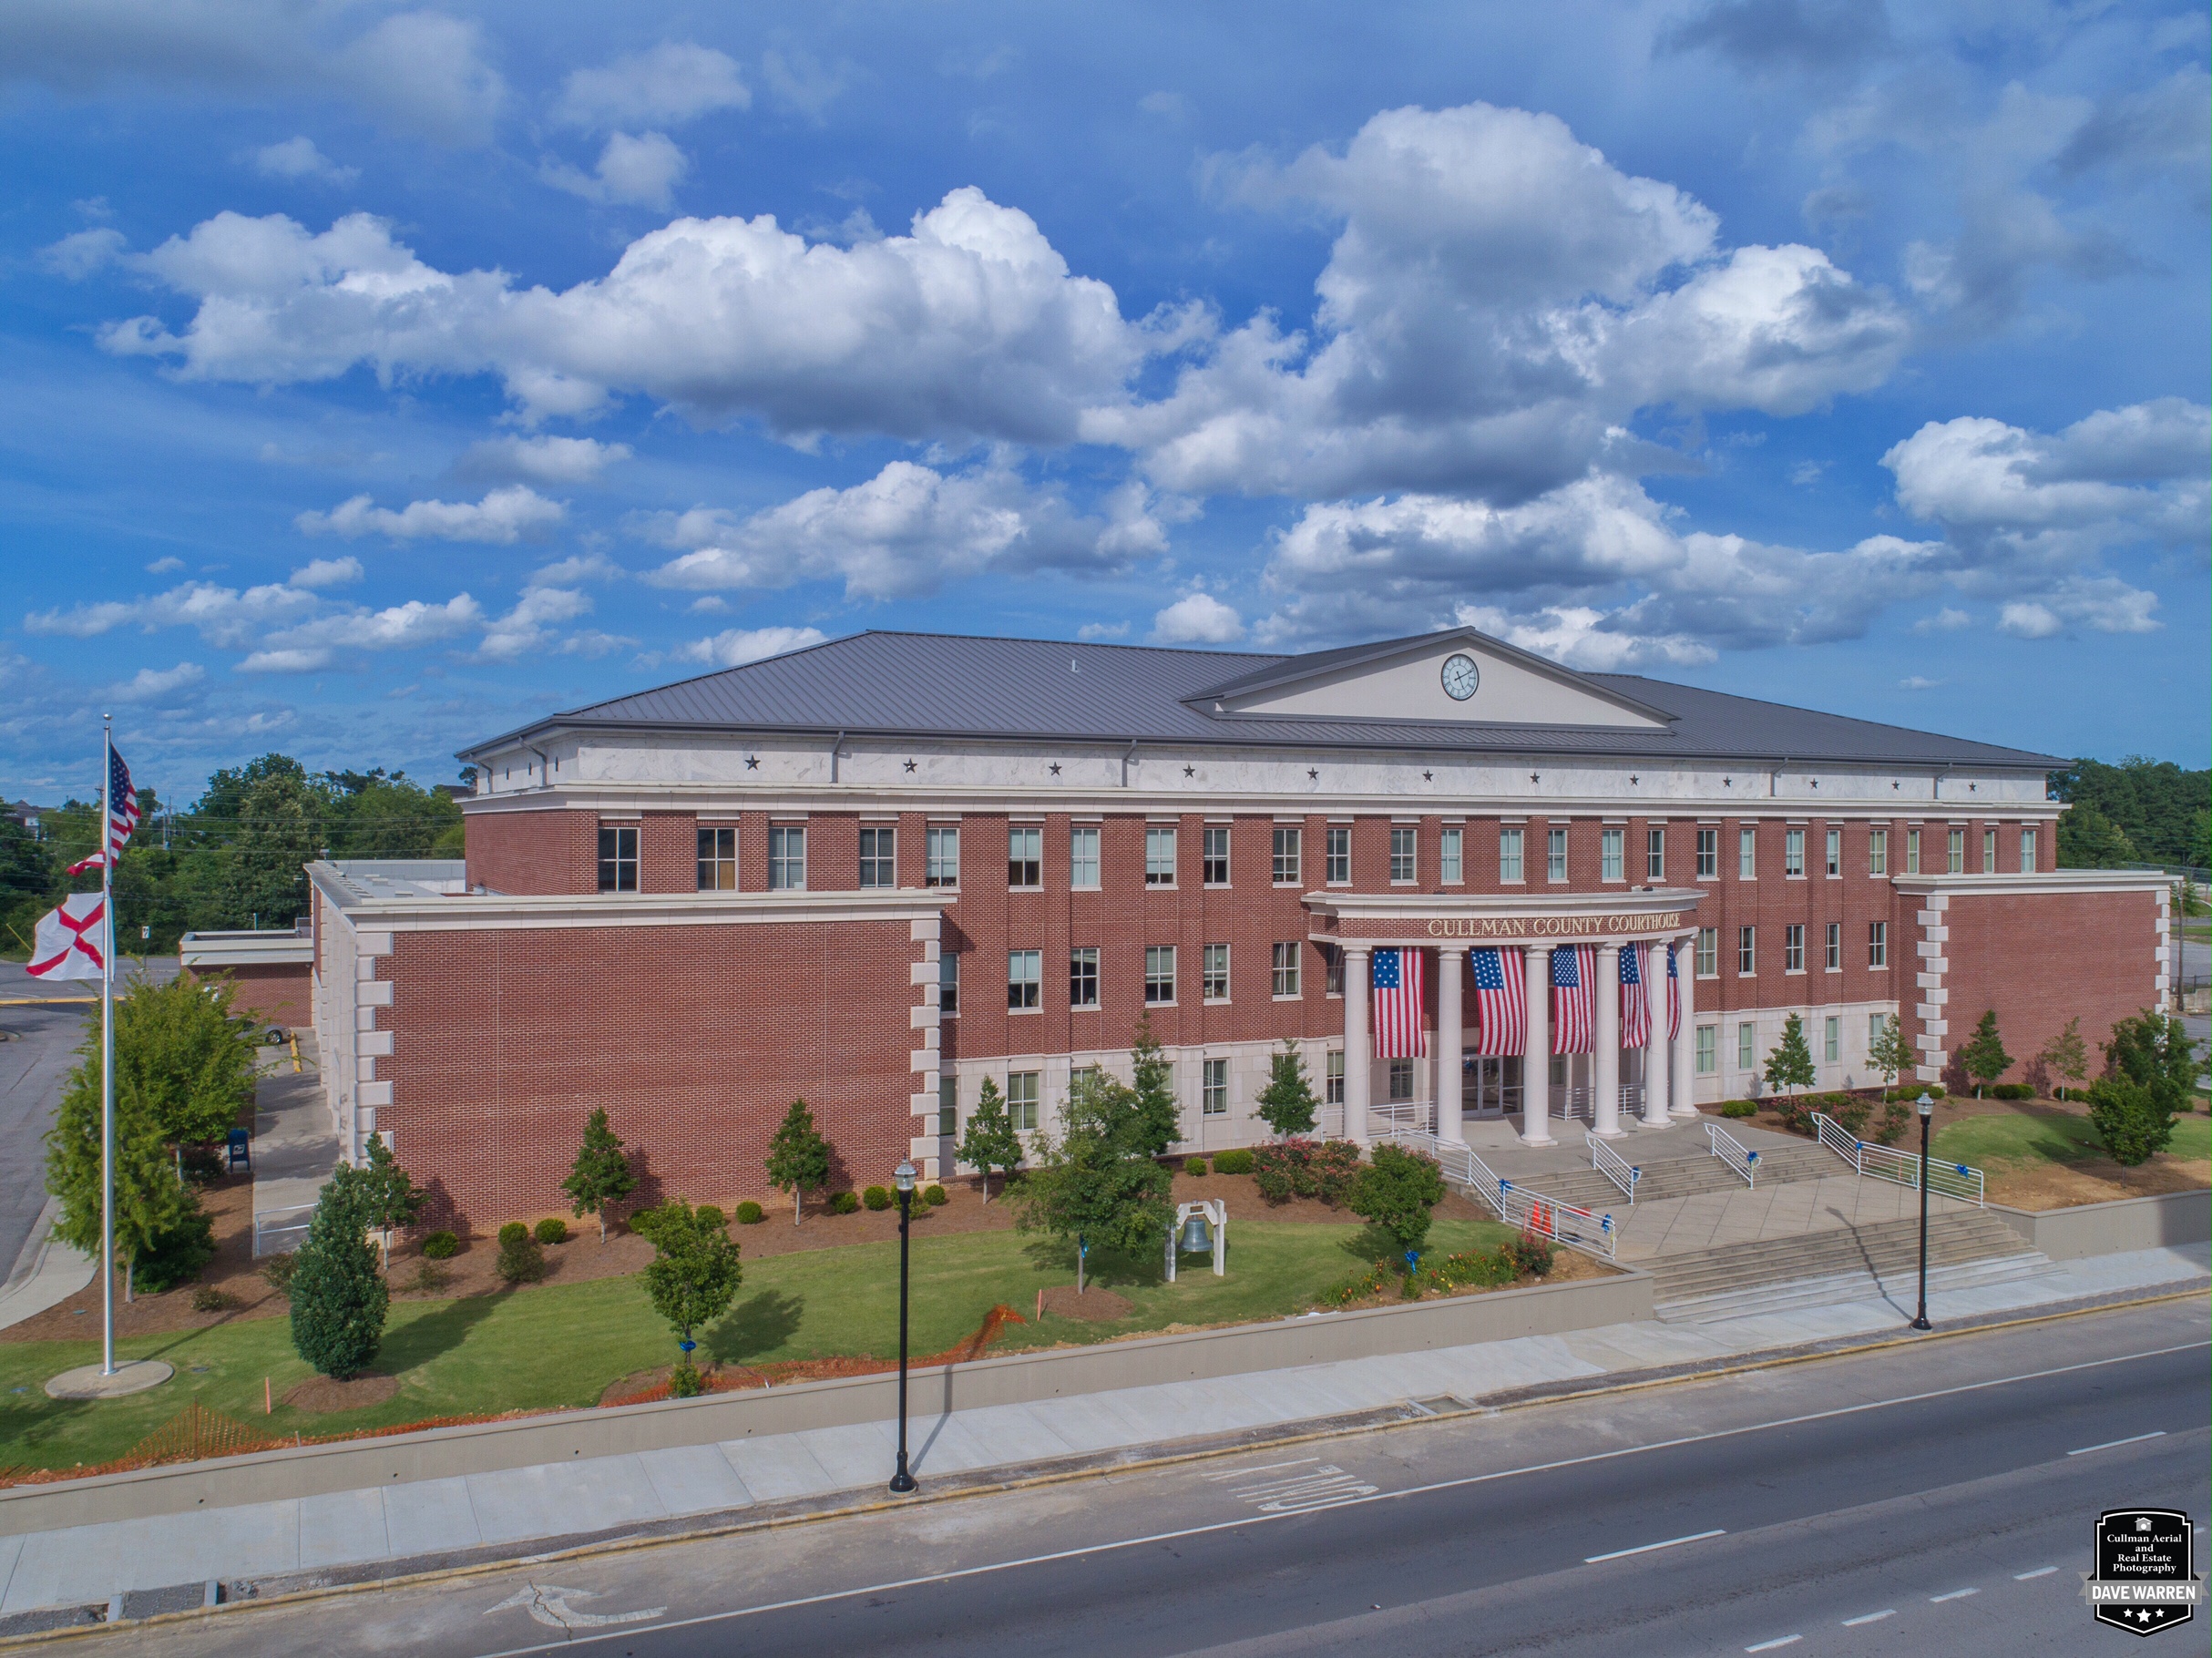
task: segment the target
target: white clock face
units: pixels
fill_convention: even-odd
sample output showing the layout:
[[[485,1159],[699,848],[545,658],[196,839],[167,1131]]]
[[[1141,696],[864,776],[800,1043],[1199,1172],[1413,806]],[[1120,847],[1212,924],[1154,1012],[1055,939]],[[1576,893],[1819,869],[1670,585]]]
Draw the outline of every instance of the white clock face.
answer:
[[[1472,658],[1463,653],[1455,653],[1443,663],[1441,673],[1442,686],[1454,701],[1464,701],[1472,697],[1478,689],[1480,678],[1478,665]]]

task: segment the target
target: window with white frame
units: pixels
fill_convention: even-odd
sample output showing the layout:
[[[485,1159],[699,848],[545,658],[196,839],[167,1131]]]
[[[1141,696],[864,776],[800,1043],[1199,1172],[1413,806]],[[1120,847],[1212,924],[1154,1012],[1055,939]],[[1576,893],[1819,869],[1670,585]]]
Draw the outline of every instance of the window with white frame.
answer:
[[[1625,880],[1625,830],[1618,828],[1607,828],[1601,831],[1601,881],[1620,882]]]
[[[1034,1011],[1041,1007],[1041,951],[1034,949],[1009,951],[1008,1005],[1009,1011]]]
[[[1869,923],[1869,967],[1877,969],[1886,967],[1887,955],[1887,923],[1882,920]]]
[[[1998,834],[1996,828],[1984,828],[1982,839],[1982,869],[1985,874],[1998,873]]]
[[[1841,861],[1842,832],[1839,828],[1830,827],[1825,831],[1825,875],[1830,878],[1838,878],[1841,875]]]
[[[1348,885],[1351,879],[1351,828],[1347,826],[1329,826],[1326,832],[1326,883],[1332,885]]]
[[[802,826],[771,826],[770,833],[769,885],[772,890],[801,891],[806,888],[805,829]]]
[[[1887,1029],[1889,1016],[1879,1011],[1868,1015],[1867,1048],[1869,1054],[1887,1034]]]
[[[1271,977],[1273,996],[1278,998],[1295,998],[1300,994],[1300,975],[1301,946],[1297,941],[1276,941],[1271,945],[1272,959]]]
[[[1916,826],[1907,829],[1905,849],[1906,857],[1905,873],[1909,875],[1921,874],[1921,830]]]
[[[1202,1060],[1202,1116],[1222,1116],[1227,1114],[1229,1088],[1228,1080],[1229,1061],[1225,1059],[1206,1059]]]
[[[1695,1030],[1695,1070],[1696,1075],[1708,1076],[1715,1074],[1717,1068],[1717,1027],[1713,1025],[1698,1025]]]
[[[1008,884],[1010,888],[1038,888],[1041,886],[1041,826],[1014,825],[1009,831]]]
[[[1756,926],[1745,926],[1738,928],[1737,958],[1737,971],[1740,977],[1756,975]]]
[[[1227,886],[1230,883],[1230,828],[1225,825],[1206,825],[1203,831],[1203,882],[1208,886]]]
[[[2033,827],[2024,827],[2020,830],[2019,845],[2019,873],[2034,873],[2037,868],[2037,833]]]
[[[1523,879],[1523,830],[1518,827],[1508,827],[1500,830],[1499,839],[1499,870],[1500,883],[1521,883]]]
[[[697,830],[697,867],[698,889],[703,891],[732,891],[737,889],[736,832],[735,827],[707,827]]]
[[[1963,874],[1965,869],[1965,831],[1961,828],[1951,828],[1947,831],[1946,844],[1947,862],[1946,874]]]
[[[1145,881],[1148,885],[1174,885],[1176,881],[1176,829],[1171,825],[1148,825],[1145,831]]]
[[[1462,844],[1464,833],[1458,827],[1446,827],[1439,832],[1439,874],[1441,882],[1446,885],[1460,884],[1463,879]]]
[[[1100,1004],[1100,951],[1098,947],[1071,947],[1070,957],[1070,998],[1071,1008],[1097,1008]]]
[[[1175,947],[1145,947],[1144,1000],[1149,1005],[1173,1004],[1175,1000]]]
[[[1699,978],[1715,978],[1718,977],[1717,957],[1717,927],[1704,927],[1697,930],[1694,952],[1694,976]]]
[[[1787,924],[1785,927],[1785,973],[1802,973],[1805,969],[1805,927],[1803,924]]]
[[[1230,998],[1230,946],[1225,943],[1203,945],[1202,949],[1202,997],[1208,1002],[1226,1002]]]
[[[1824,1062],[1830,1064],[1838,1063],[1840,1059],[1841,1035],[1841,1018],[1837,1016],[1829,1016],[1825,1018],[1824,1029]]]
[[[1886,829],[1876,829],[1869,832],[1869,872],[1871,876],[1886,878],[1888,872],[1889,834]]]
[[[1097,889],[1100,885],[1100,829],[1095,826],[1077,825],[1070,830],[1070,886],[1079,889]]]
[[[1825,936],[1825,953],[1824,967],[1826,971],[1838,972],[1841,970],[1841,924],[1837,921],[1826,924]]]
[[[1392,1059],[1389,1062],[1388,1098],[1392,1102],[1410,1101],[1414,1097],[1415,1079],[1415,1061],[1410,1059]]]
[[[956,1017],[958,1011],[958,956],[947,950],[941,954],[939,960],[939,988],[938,1004],[941,1017]]]
[[[1547,830],[1547,879],[1549,883],[1562,884],[1568,880],[1568,830],[1564,827],[1553,827]]]
[[[635,825],[601,825],[598,832],[598,889],[601,892],[633,892],[638,890],[639,830]]]
[[[1784,871],[1786,878],[1798,878],[1805,875],[1806,832],[1801,828],[1786,829],[1785,841],[1785,861]]]
[[[950,1138],[958,1135],[958,1084],[956,1077],[940,1077],[938,1096],[937,1131],[940,1137]]]
[[[1344,993],[1345,973],[1345,957],[1337,946],[1324,944],[1322,947],[1325,969],[1325,995],[1340,996]]]
[[[1742,826],[1738,831],[1739,879],[1751,880],[1756,877],[1756,829],[1751,826]]]
[[[1039,1073],[1035,1071],[1020,1071],[1009,1073],[1006,1098],[1009,1126],[1017,1131],[1033,1131],[1039,1127]]]
[[[1397,885],[1413,884],[1417,878],[1417,854],[1418,830],[1411,826],[1393,826],[1390,832],[1390,881]]]
[[[1698,828],[1695,836],[1695,876],[1700,879],[1716,879],[1719,834],[1717,828]]]
[[[1302,884],[1302,831],[1296,826],[1277,825],[1273,829],[1272,844],[1273,880],[1275,885],[1293,885]]]
[[[1340,1049],[1326,1052],[1325,1062],[1325,1081],[1324,1104],[1341,1106],[1345,1101],[1345,1054]]]
[[[1660,827],[1651,827],[1646,831],[1646,877],[1649,882],[1656,883],[1665,880],[1665,830]]]
[[[1756,1070],[1756,1064],[1755,1026],[1749,1022],[1741,1022],[1736,1026],[1737,1039],[1736,1070],[1746,1072]]]
[[[896,859],[896,831],[894,827],[863,825],[859,832],[858,885],[865,889],[896,887],[897,884]]]
[[[929,887],[958,887],[959,880],[959,832],[957,825],[927,826],[925,833],[926,856],[925,884]]]

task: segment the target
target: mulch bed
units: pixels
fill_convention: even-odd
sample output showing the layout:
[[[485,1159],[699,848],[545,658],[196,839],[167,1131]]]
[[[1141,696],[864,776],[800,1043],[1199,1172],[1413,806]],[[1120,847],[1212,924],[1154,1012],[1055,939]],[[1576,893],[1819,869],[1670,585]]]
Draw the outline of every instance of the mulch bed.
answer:
[[[320,1414],[356,1409],[383,1403],[398,1395],[400,1385],[397,1377],[371,1371],[343,1381],[319,1375],[297,1385],[282,1397],[282,1403],[307,1412]]]
[[[1131,1302],[1112,1291],[1089,1284],[1080,1295],[1073,1284],[1050,1286],[1041,1293],[1040,1310],[1046,1317],[1096,1323],[1116,1322],[1134,1315],[1137,1309]]]

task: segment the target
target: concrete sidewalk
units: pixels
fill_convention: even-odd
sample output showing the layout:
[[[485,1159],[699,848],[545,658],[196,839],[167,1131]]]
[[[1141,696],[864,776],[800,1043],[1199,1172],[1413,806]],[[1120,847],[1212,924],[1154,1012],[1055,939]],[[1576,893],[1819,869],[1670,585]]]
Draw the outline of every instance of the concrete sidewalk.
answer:
[[[712,1515],[728,1520],[793,1500],[879,1497],[896,1446],[895,1424],[886,1421],[444,1479],[0,1538],[0,1617],[105,1602],[121,1593],[220,1580],[228,1584],[340,1571],[353,1578],[492,1547],[527,1553],[532,1545]],[[1901,1332],[1911,1308],[1877,1297],[1703,1325],[1621,1324],[1576,1332],[955,1412],[912,1422],[913,1467],[922,1479],[1180,1443],[1373,1412],[1444,1396],[1470,1404],[1522,1388],[1685,1366],[1717,1365],[1813,1343]],[[1931,1292],[1930,1312],[1938,1325],[2109,1295],[2156,1293],[2211,1284],[2212,1246],[2196,1245],[2074,1261],[2033,1280]]]

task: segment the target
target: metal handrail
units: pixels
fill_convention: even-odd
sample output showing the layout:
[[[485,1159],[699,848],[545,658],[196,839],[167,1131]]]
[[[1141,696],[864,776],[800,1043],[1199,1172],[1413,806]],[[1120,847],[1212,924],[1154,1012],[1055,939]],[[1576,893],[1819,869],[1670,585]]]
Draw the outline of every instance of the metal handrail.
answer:
[[[263,1247],[271,1238],[292,1234],[304,1235],[309,1228],[309,1221],[302,1220],[281,1225],[268,1224],[271,1220],[282,1216],[311,1216],[316,1205],[310,1203],[260,1212],[252,1217],[252,1255],[257,1258],[266,1254],[282,1253]]]
[[[1824,1113],[1811,1112],[1819,1142],[1845,1159],[1860,1176],[1888,1181],[1918,1191],[1920,1185],[1921,1157],[1859,1139]],[[1986,1209],[1986,1179],[1983,1172],[1966,1164],[1946,1162],[1931,1159],[1926,1162],[1926,1189]]]
[[[1710,1152],[1745,1178],[1748,1186],[1756,1190],[1756,1175],[1760,1153],[1748,1150],[1718,1125],[1708,1123],[1706,1127]]]
[[[1635,1185],[1640,1177],[1640,1168],[1630,1164],[1616,1151],[1594,1134],[1585,1132],[1585,1143],[1591,1153],[1593,1169],[1606,1176],[1625,1194],[1633,1207],[1635,1201]]]
[[[1430,1132],[1392,1129],[1377,1136],[1435,1157],[1446,1178],[1467,1188],[1505,1223],[1608,1262],[1616,1261],[1618,1234],[1611,1215],[1572,1205],[1499,1176],[1470,1146],[1459,1141],[1441,1141]]]

